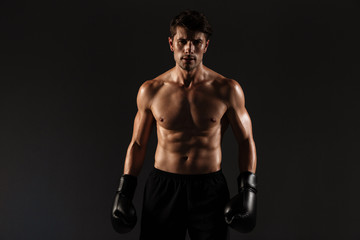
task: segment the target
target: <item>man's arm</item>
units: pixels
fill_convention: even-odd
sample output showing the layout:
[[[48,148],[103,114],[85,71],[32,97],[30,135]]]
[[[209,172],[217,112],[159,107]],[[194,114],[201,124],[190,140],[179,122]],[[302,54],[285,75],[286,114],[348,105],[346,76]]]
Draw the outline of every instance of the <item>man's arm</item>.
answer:
[[[250,117],[245,107],[245,99],[243,91],[240,85],[235,80],[231,80],[230,83],[231,86],[229,98],[229,104],[227,114],[229,121],[238,144],[239,148],[239,167],[241,173],[247,171],[255,173],[257,161],[256,156],[256,150],[252,132],[252,126]]]
[[[146,148],[151,131],[153,120],[153,116],[150,109],[151,97],[151,85],[148,81],[141,86],[138,93],[137,100],[138,111],[134,121],[134,126],[132,139],[128,148],[125,161],[124,174],[121,176],[119,186],[116,192],[111,217],[112,224],[115,231],[119,233],[126,233],[130,231],[135,227],[137,220],[136,210],[132,202],[137,184],[137,175],[139,174],[145,158]]]
[[[124,167],[124,174],[130,174],[128,175],[138,176],[143,165],[147,145],[152,128],[154,120],[154,118],[150,109],[151,100],[152,96],[151,91],[151,83],[147,80],[140,88],[137,97],[137,103],[138,111],[135,117],[133,129],[133,133],[132,138],[127,150]]]
[[[256,151],[252,133],[251,119],[245,108],[245,103],[244,94],[239,84],[235,81],[231,79],[229,99],[229,104],[227,114],[230,124],[232,128],[239,147],[239,162],[240,174],[237,179],[238,183],[238,194],[229,201],[225,207],[225,221],[233,228],[243,233],[247,233],[253,230],[256,224],[256,208],[257,178],[255,174],[256,168]]]

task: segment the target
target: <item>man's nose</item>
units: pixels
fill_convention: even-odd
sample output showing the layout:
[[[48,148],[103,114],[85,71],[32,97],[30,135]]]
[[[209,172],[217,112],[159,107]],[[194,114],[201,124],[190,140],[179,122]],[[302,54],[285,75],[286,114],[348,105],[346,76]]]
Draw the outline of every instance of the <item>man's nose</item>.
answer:
[[[185,46],[185,53],[191,54],[192,52],[193,54],[194,48],[194,43],[193,45],[192,41],[187,41],[186,45]]]

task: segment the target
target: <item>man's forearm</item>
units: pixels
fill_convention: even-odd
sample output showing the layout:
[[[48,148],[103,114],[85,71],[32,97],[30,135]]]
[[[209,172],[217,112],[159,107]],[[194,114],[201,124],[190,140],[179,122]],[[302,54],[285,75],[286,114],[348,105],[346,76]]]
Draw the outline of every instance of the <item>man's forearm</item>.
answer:
[[[256,149],[254,140],[251,138],[249,138],[239,143],[239,148],[238,146],[239,152],[239,166],[240,172],[251,171],[249,172],[255,173],[256,169],[256,164],[257,160],[256,155]]]
[[[146,149],[146,145],[141,145],[134,141],[135,142],[131,142],[128,148],[125,160],[124,169],[124,174],[130,174],[128,175],[138,176],[143,165],[143,164],[145,157]]]

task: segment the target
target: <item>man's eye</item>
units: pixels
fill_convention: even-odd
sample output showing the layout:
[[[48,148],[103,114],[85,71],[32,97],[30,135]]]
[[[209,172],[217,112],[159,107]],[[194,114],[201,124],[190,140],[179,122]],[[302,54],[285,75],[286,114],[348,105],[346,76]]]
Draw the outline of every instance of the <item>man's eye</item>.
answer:
[[[200,40],[196,40],[192,43],[194,43],[194,45],[198,45],[202,43],[202,41]]]
[[[179,40],[179,43],[182,44],[186,44],[186,40]]]

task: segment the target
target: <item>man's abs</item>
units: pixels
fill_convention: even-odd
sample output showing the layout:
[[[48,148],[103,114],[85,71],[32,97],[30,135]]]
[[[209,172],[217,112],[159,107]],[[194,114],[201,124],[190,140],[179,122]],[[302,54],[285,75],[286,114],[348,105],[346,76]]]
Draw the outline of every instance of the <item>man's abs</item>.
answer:
[[[207,133],[189,135],[185,132],[161,133],[168,130],[158,129],[158,143],[155,155],[155,168],[169,172],[183,174],[200,174],[214,172],[220,170],[221,166],[221,154],[220,139],[221,135],[218,129],[213,129]]]

